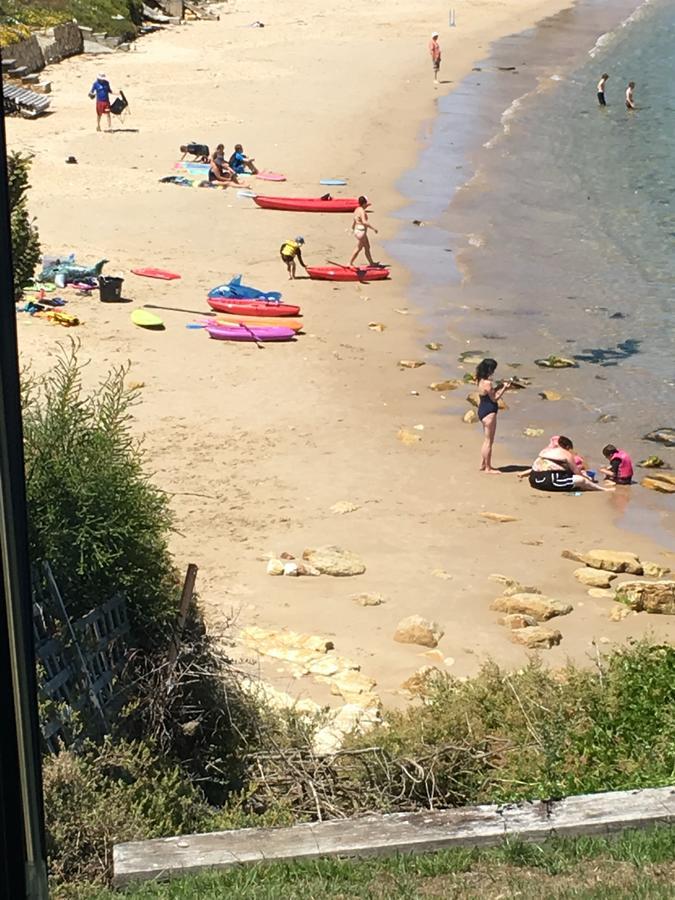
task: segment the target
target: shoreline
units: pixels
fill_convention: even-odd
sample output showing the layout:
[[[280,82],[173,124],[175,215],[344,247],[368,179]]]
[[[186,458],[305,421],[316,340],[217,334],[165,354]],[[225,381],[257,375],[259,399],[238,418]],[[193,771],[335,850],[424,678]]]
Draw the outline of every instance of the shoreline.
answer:
[[[130,380],[144,383],[136,418],[155,483],[172,494],[178,529],[172,544],[178,566],[194,561],[201,567],[198,588],[208,626],[215,636],[232,637],[232,610],[239,624],[330,636],[338,654],[357,661],[386,706],[401,703],[400,684],[431,658],[423,648],[392,641],[398,620],[418,613],[442,624],[442,665],[455,675],[473,674],[490,655],[506,666],[522,666],[529,654],[511,641],[488,604],[499,593],[487,575],[500,572],[575,603],[575,612],[559,622],[564,641],[545,656],[552,666],[568,658],[585,659],[595,635],[618,641],[653,630],[675,640],[673,625],[640,615],[618,623],[608,621],[609,603],[589,600],[559,550],[605,546],[635,550],[652,560],[660,550],[642,536],[628,539],[586,504],[570,503],[551,514],[551,497],[534,497],[510,479],[476,478],[480,438],[472,428],[449,421],[448,403],[426,386],[443,377],[438,354],[424,352],[424,368],[401,369],[396,361],[418,355],[427,329],[419,316],[397,314],[395,309],[419,304],[411,278],[395,269],[393,282],[363,286],[285,282],[275,252],[281,240],[303,229],[310,262],[352,252],[347,220],[267,213],[234,196],[157,184],[186,140],[232,135],[291,177],[278,193],[314,193],[320,176],[347,174],[351,191],[373,193],[378,241],[389,241],[398,230],[403,200],[393,183],[418,154],[417,137],[430,127],[426,89],[433,91],[418,8],[407,8],[383,24],[377,12],[343,5],[337,14],[339,33],[308,5],[296,10],[302,24],[275,22],[271,1],[260,9],[273,26],[251,32],[237,8],[221,20],[146,38],[142,50],[109,62],[112,86],[133,80],[130,97],[139,134],[92,135],[91,108],[82,106],[82,88],[95,64],[80,58],[58,66],[63,116],[48,123],[10,123],[10,144],[35,143],[37,155],[31,204],[38,213],[45,253],[73,248],[83,260],[114,253],[110,274],[139,264],[178,268],[184,278],[174,285],[158,285],[126,274],[125,289],[136,301],[199,309],[206,289],[242,270],[247,284],[284,290],[284,298],[303,305],[308,333],[295,344],[265,348],[216,345],[185,329],[186,316],[167,313],[165,334],[132,329],[127,308],[74,299],[71,307],[86,321],[81,331],[88,384],[115,362],[131,359]],[[457,80],[497,36],[526,28],[565,3],[522,3],[510,15],[491,3],[468,15],[461,47],[443,47]],[[353,578],[269,578],[265,557],[333,543],[360,554],[367,573]],[[326,684],[295,674],[277,660],[253,655],[253,667],[277,688],[324,703],[338,703]],[[65,335],[43,323],[19,318],[22,357],[44,367]],[[382,593],[385,604],[363,609],[349,598],[363,592]],[[421,441],[407,447],[397,439],[397,431],[421,424]],[[336,93],[334,73],[348,51],[354,62]],[[500,525],[480,516],[486,510],[514,516],[515,523]],[[330,511],[339,500],[358,507],[344,516]],[[61,159],[74,150],[81,165],[63,170]],[[292,39],[297,52],[291,64],[285,50]],[[368,328],[371,320],[387,326],[381,334]],[[312,20],[311,38],[302,39],[307,20]],[[82,213],[64,220],[64,208]],[[411,23],[419,32],[411,49]]]

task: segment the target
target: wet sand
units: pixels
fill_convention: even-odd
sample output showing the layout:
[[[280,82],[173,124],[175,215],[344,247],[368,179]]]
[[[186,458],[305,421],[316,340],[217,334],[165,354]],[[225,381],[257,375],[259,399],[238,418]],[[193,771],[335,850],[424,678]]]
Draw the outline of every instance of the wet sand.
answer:
[[[83,262],[109,257],[108,274],[123,271],[129,306],[74,298],[68,308],[84,319],[77,333],[89,383],[113,366],[130,359],[129,381],[144,383],[135,420],[156,485],[172,494],[177,527],[172,543],[178,567],[198,563],[200,601],[212,633],[236,638],[239,626],[254,625],[329,636],[340,654],[358,661],[386,705],[401,702],[399,684],[428,660],[422,647],[395,643],[391,637],[400,618],[416,613],[440,622],[445,633],[439,646],[449,672],[471,675],[488,655],[508,666],[521,666],[528,652],[512,643],[488,604],[501,591],[488,574],[505,573],[575,605],[574,613],[556,621],[564,640],[544,658],[553,665],[595,655],[594,641],[618,642],[648,632],[675,638],[675,626],[664,617],[632,616],[620,622],[609,621],[610,601],[591,599],[571,575],[574,564],[560,558],[562,548],[628,548],[667,566],[675,556],[645,536],[630,535],[612,523],[626,493],[578,497],[538,495],[510,474],[489,477],[478,474],[480,431],[461,422],[453,394],[431,392],[427,385],[448,375],[439,354],[425,349],[430,329],[405,268],[394,260],[390,283],[362,285],[287,281],[277,254],[281,241],[303,233],[307,262],[347,261],[353,249],[348,217],[264,212],[232,193],[160,185],[185,141],[242,143],[263,166],[289,175],[283,186],[254,184],[262,192],[319,196],[319,178],[347,176],[345,195],[365,193],[372,199],[376,259],[400,231],[396,213],[407,203],[395,184],[414,164],[439,96],[461,81],[497,38],[526,29],[564,3],[487,0],[462,12],[456,30],[445,27],[447,8],[414,2],[380,9],[341,3],[328,14],[303,1],[283,20],[270,0],[250,9],[237,4],[216,23],[196,23],[145,38],[128,54],[67,61],[49,73],[54,85],[54,116],[34,122],[11,121],[10,145],[35,152],[31,199],[46,253],[74,250]],[[284,298],[303,307],[307,332],[295,342],[265,347],[219,343],[184,327],[194,316],[165,312],[166,332],[145,332],[129,323],[129,308],[148,303],[206,311],[206,290],[241,271],[248,284],[284,291]],[[326,544],[342,545],[360,555],[368,571],[354,578],[272,578],[265,573],[267,556]],[[122,132],[96,135],[87,90],[100,68],[128,95],[133,111]],[[21,354],[40,370],[72,333],[19,315]],[[263,657],[259,664],[264,677],[292,693],[337,703],[313,678],[293,679],[287,667]],[[444,58],[439,89],[433,87],[426,45],[433,26],[440,30]],[[129,274],[139,264],[180,271],[180,282],[153,282]],[[366,590],[383,594],[384,605],[362,608],[349,598]],[[499,442],[496,464],[523,462]],[[359,507],[345,516],[329,511],[341,499]],[[396,436],[402,427],[422,439],[407,447]],[[516,519],[501,525],[480,516],[487,510]],[[401,369],[399,359],[425,360],[421,368]],[[526,390],[508,401],[517,412]],[[256,18],[266,23],[264,30],[245,27]],[[79,165],[63,165],[72,153]]]

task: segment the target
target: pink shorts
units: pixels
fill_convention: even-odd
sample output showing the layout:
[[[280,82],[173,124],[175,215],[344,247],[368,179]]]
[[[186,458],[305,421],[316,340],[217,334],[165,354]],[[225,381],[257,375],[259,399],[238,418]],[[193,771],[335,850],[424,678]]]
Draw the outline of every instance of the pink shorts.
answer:
[[[96,111],[99,116],[110,112],[110,107],[109,102],[105,100],[101,101],[102,100],[96,100]]]

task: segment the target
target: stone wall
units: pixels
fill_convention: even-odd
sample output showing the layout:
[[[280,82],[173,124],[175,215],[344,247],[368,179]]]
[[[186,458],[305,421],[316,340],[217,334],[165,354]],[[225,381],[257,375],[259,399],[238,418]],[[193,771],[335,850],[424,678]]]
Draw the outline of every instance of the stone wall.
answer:
[[[1,53],[3,59],[15,60],[16,67],[26,67],[29,73],[41,71],[44,68],[45,62],[42,50],[35,35],[31,37],[2,48]]]
[[[83,49],[83,34],[75,23],[66,23],[36,34],[35,36],[41,48],[45,65],[53,64],[74,55],[80,54]]]

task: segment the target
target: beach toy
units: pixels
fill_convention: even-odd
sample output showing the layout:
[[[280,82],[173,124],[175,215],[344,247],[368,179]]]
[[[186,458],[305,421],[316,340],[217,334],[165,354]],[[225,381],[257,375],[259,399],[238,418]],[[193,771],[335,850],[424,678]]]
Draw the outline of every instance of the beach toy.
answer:
[[[297,316],[300,312],[300,307],[295,305],[283,304],[273,301],[267,301],[259,299],[244,299],[208,297],[207,302],[213,311],[232,315],[285,317],[290,316]]]
[[[322,185],[331,186],[343,186],[347,184],[347,180],[339,178],[329,178],[327,179],[321,179],[319,183]]]
[[[205,325],[210,337],[217,340],[242,341],[286,341],[295,337],[295,331],[289,328],[274,326],[256,326],[252,328],[238,324],[229,325],[214,323]]]
[[[158,316],[141,308],[137,308],[131,314],[131,321],[136,325],[148,329],[163,329],[164,325],[163,320]]]
[[[178,274],[155,268],[148,267],[146,268],[141,268],[131,269],[132,273],[143,277],[147,277],[164,280],[170,280],[179,279],[182,277]]]
[[[237,275],[231,279],[229,283],[218,286],[210,290],[208,296],[220,298],[258,299],[277,302],[281,299],[282,293],[274,291],[262,291],[253,287],[241,284],[241,275]]]
[[[388,267],[382,266],[366,266],[362,267],[342,266],[337,266],[315,267],[309,266],[306,270],[311,279],[319,280],[340,281],[366,281],[383,280],[389,278],[390,273]]]
[[[264,209],[316,212],[352,212],[359,206],[357,198],[297,198],[274,196],[265,196],[259,195],[252,199],[258,206]]]

